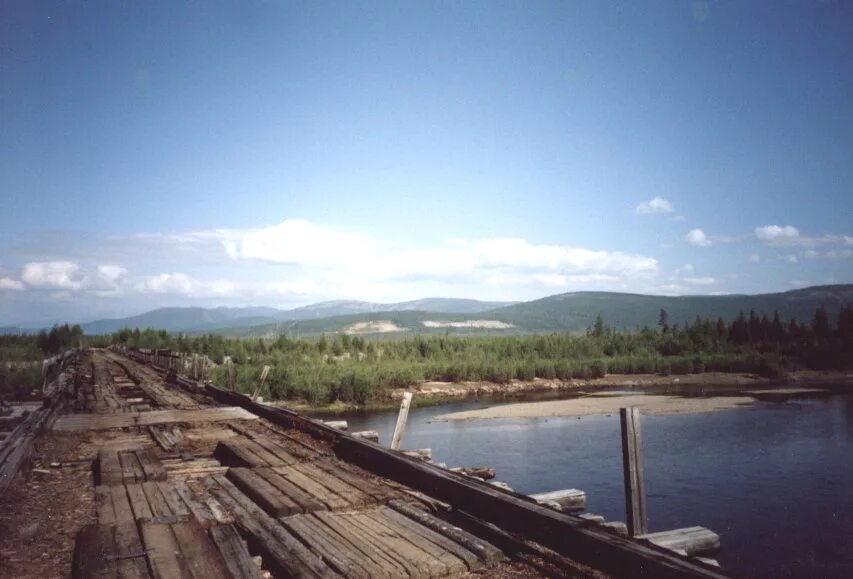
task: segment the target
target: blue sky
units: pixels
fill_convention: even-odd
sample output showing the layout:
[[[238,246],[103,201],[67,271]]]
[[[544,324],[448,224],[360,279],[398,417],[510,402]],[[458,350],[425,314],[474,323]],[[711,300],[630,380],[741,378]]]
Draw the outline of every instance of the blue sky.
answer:
[[[436,295],[490,299],[526,299],[586,289],[672,294],[769,292],[853,280],[853,9],[849,2],[56,2],[0,1],[0,324],[129,314],[164,305],[269,305],[289,307],[326,299],[402,300]]]

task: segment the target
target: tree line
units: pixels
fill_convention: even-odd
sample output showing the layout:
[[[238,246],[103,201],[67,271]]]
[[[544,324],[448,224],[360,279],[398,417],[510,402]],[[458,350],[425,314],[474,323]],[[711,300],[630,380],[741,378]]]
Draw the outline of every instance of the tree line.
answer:
[[[742,313],[731,321],[698,317],[692,323],[670,324],[667,312],[661,309],[658,327],[628,331],[611,329],[601,316],[582,334],[525,335],[492,337],[417,336],[400,339],[370,339],[344,334],[324,335],[316,339],[296,339],[283,336],[273,339],[234,339],[215,335],[189,336],[153,330],[123,330],[101,340],[128,347],[159,348],[203,354],[218,362],[227,354],[235,363],[238,388],[250,392],[263,365],[273,367],[264,394],[272,398],[303,399],[315,405],[338,401],[361,404],[384,398],[390,389],[405,387],[419,380],[504,382],[537,378],[561,380],[598,378],[608,373],[634,374],[655,373],[663,375],[711,372],[747,372],[775,378],[800,369],[843,370],[853,368],[853,306],[844,306],[835,320],[831,320],[823,308],[818,308],[810,322],[782,321],[778,314],[759,316],[756,312]],[[222,386],[226,380],[223,369],[214,367],[211,378]]]

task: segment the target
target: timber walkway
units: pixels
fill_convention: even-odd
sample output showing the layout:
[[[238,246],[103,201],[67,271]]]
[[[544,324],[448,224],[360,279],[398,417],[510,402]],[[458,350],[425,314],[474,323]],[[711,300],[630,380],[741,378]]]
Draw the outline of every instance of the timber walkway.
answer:
[[[545,508],[530,499],[392,451],[288,411],[260,405],[239,394],[197,384],[136,359],[103,349],[79,353],[66,369],[34,436],[31,472],[22,474],[0,500],[0,576],[17,577],[260,577],[427,577],[464,576],[513,577],[546,576],[583,577],[723,577],[719,569],[640,541],[631,540],[582,519]]]

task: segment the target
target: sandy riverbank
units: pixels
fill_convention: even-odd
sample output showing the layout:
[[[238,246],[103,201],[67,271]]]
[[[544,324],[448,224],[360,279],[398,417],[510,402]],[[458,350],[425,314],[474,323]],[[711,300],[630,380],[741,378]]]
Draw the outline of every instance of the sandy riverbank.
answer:
[[[747,396],[725,396],[705,398],[687,398],[675,396],[626,394],[610,396],[593,396],[571,399],[510,404],[469,411],[458,412],[436,416],[432,419],[438,421],[449,421],[485,419],[582,416],[618,413],[620,408],[633,406],[640,408],[641,413],[649,415],[669,415],[708,412],[748,407],[755,403],[755,398]]]
[[[654,374],[610,374],[598,379],[548,380],[538,378],[531,381],[512,380],[508,383],[478,382],[449,382],[427,381],[415,384],[405,389],[395,389],[389,394],[393,400],[400,400],[406,391],[419,395],[450,400],[478,396],[497,396],[539,392],[570,393],[577,391],[593,391],[615,388],[629,390],[637,389],[648,390],[706,389],[736,393],[741,390],[748,390],[784,384],[801,387],[815,387],[829,385],[834,387],[853,388],[853,372],[824,372],[805,370],[790,373],[783,379],[770,379],[753,374],[712,372],[697,374],[663,376]]]

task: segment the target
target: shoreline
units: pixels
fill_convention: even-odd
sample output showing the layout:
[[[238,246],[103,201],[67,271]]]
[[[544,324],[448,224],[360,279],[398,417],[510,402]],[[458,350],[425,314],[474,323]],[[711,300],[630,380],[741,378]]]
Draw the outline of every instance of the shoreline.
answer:
[[[405,389],[393,389],[383,398],[371,401],[362,406],[338,401],[328,404],[313,406],[304,401],[270,401],[269,405],[287,408],[308,415],[334,415],[396,410],[405,392],[413,392],[412,408],[426,407],[481,398],[499,402],[517,399],[521,401],[530,396],[543,396],[556,401],[564,396],[579,395],[610,390],[634,390],[664,394],[693,394],[730,395],[752,390],[783,387],[820,387],[836,391],[853,391],[853,372],[803,370],[790,373],[783,378],[766,378],[754,374],[713,372],[694,374],[664,376],[653,374],[610,374],[598,379],[547,380],[538,378],[530,381],[512,380],[508,383],[478,382],[462,382],[458,383],[430,381],[419,382]]]

